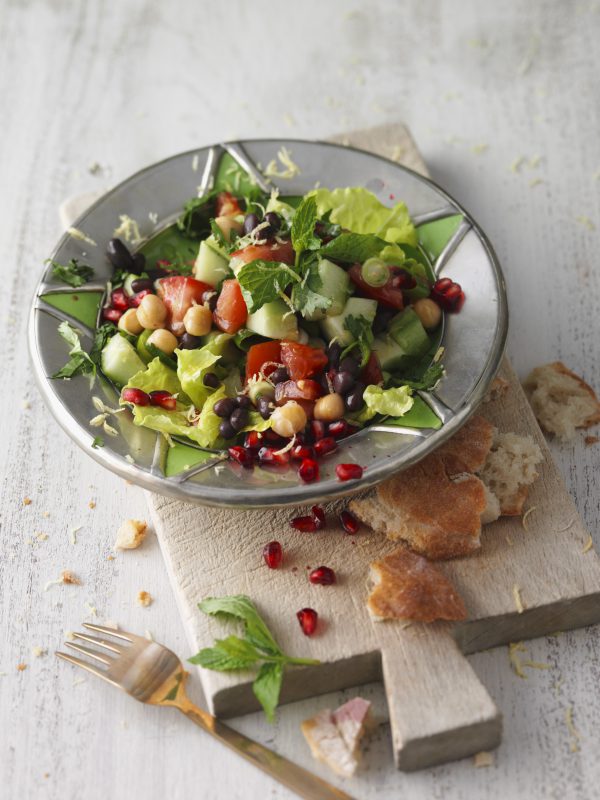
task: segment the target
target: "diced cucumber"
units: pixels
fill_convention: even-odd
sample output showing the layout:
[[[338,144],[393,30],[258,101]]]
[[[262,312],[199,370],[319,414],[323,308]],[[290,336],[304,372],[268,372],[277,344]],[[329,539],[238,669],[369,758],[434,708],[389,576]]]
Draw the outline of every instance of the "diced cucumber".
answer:
[[[351,297],[347,301],[341,314],[334,316],[326,316],[321,323],[321,328],[328,343],[335,338],[342,346],[351,344],[353,340],[353,335],[345,328],[345,321],[349,316],[360,317],[364,317],[371,322],[374,320],[377,309],[377,301],[365,298]]]
[[[145,364],[129,341],[119,334],[110,339],[103,348],[101,355],[101,367],[106,376],[118,386],[123,386],[138,372],[145,369]]]
[[[251,384],[248,393],[250,399],[255,406],[261,397],[266,397],[269,399],[273,399],[275,395],[275,390],[273,386],[270,382],[264,380],[260,380]]]
[[[392,319],[389,325],[389,336],[399,344],[405,354],[414,357],[419,357],[425,354],[431,345],[431,342],[417,314],[412,308],[408,307],[401,312]]]
[[[209,244],[208,239],[201,242],[199,251],[194,268],[194,278],[215,287],[225,278],[230,277],[231,273],[228,260]]]
[[[150,329],[145,329],[138,337],[136,346],[137,352],[140,357],[145,363],[149,363],[153,358],[146,344],[147,341],[154,331]]]
[[[296,316],[282,299],[277,299],[264,305],[247,318],[246,327],[258,334],[271,339],[285,339],[293,341],[298,341],[298,328]]]
[[[406,351],[393,339],[389,336],[375,337],[372,348],[379,360],[381,367],[384,372],[393,373],[401,369],[409,363],[410,363],[411,357],[407,355]]]
[[[314,288],[313,290],[331,300],[331,305],[326,309],[316,309],[311,315],[304,315],[307,320],[321,320],[326,316],[335,316],[341,314],[348,298],[350,281],[348,274],[343,268],[326,259],[322,259],[319,264],[318,269],[318,273],[320,280],[320,286]]]

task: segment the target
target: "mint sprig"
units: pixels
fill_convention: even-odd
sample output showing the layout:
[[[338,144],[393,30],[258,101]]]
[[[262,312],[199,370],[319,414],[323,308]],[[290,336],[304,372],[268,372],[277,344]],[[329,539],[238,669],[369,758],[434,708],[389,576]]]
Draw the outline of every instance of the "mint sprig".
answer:
[[[94,276],[94,271],[90,266],[79,263],[77,259],[73,258],[65,265],[50,259],[46,260],[52,265],[52,276],[75,288],[81,287]]]
[[[341,356],[342,357],[358,346],[361,354],[361,361],[360,366],[364,367],[369,359],[374,339],[372,328],[372,322],[362,315],[358,316],[349,315],[344,321],[344,327],[350,332],[355,340],[343,350]]]
[[[249,313],[253,313],[267,303],[277,299],[288,287],[291,283],[300,281],[299,277],[290,266],[279,262],[257,259],[242,266],[237,276]]]
[[[197,654],[189,659],[189,662],[216,671],[230,671],[246,669],[260,665],[258,673],[253,683],[253,691],[263,708],[268,720],[272,722],[279,698],[284,673],[285,665],[317,665],[319,661],[288,656],[280,648],[252,601],[245,595],[208,598],[198,604],[199,609],[207,614],[230,620],[237,620],[243,622],[245,638],[232,635],[224,639],[217,639],[212,647],[203,649]]]
[[[291,237],[293,248],[296,253],[296,264],[303,250],[313,250],[318,249],[321,245],[321,241],[315,234],[315,225],[317,221],[317,205],[314,197],[309,196],[304,198],[296,210],[293,219],[291,229]]]
[[[324,257],[348,263],[362,263],[368,259],[377,256],[388,243],[384,240],[374,234],[342,233],[320,248],[319,253]]]

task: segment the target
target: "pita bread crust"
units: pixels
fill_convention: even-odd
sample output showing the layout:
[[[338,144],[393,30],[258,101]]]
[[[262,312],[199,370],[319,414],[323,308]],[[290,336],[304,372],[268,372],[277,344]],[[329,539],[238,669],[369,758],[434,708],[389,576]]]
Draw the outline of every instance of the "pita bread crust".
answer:
[[[582,389],[589,394],[591,398],[595,401],[596,411],[587,418],[583,427],[587,428],[599,422],[600,422],[600,402],[593,388],[583,380],[580,376],[568,369],[564,363],[558,361],[552,363],[550,366],[557,372],[568,376],[575,380]]]
[[[375,585],[367,601],[367,607],[372,616],[377,619],[402,619],[427,623],[437,620],[461,620],[466,618],[467,612],[463,601],[447,578],[425,558],[414,553],[402,546],[380,560],[371,564],[371,577]]]
[[[465,425],[447,441],[435,451],[445,460],[450,475],[460,472],[478,472],[483,466],[491,449],[495,431],[495,427],[482,416],[476,415],[469,419]]]

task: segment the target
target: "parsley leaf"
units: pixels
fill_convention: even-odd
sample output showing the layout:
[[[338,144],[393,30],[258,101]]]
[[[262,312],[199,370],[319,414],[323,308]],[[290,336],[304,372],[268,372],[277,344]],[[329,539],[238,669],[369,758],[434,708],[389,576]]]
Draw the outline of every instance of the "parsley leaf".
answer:
[[[361,356],[361,367],[365,366],[369,358],[374,338],[372,330],[372,322],[362,315],[358,316],[349,315],[344,321],[344,326],[351,334],[355,341],[350,344],[342,353],[342,357],[356,347],[360,348]]]
[[[253,692],[263,707],[266,716],[269,722],[273,722],[274,718],[275,710],[278,704],[283,678],[284,664],[271,662],[262,665],[256,678],[253,683]]]
[[[323,287],[319,272],[319,261],[317,255],[312,252],[303,253],[298,264],[303,276],[300,282],[294,285],[291,298],[294,308],[306,317],[311,317],[317,309],[327,309],[331,304],[331,298],[326,297],[318,291]]]
[[[384,240],[373,234],[347,233],[341,233],[341,234],[320,248],[320,254],[327,258],[332,258],[343,262],[362,263],[368,259],[378,255],[387,244]]]
[[[77,288],[83,285],[94,276],[94,270],[89,266],[84,264],[80,264],[77,259],[72,258],[66,266],[50,259],[46,261],[52,265],[52,275],[56,278],[73,287]]]
[[[257,259],[242,266],[237,276],[249,313],[253,313],[265,304],[278,298],[293,281],[300,281],[299,277],[288,265],[278,262]]]
[[[317,249],[321,244],[320,238],[316,237],[314,232],[317,219],[317,205],[314,197],[310,196],[304,198],[296,210],[293,219],[291,229],[291,236],[292,244],[298,258],[301,252],[308,249]]]
[[[89,354],[82,349],[78,332],[67,322],[63,320],[58,327],[58,331],[61,336],[71,347],[69,351],[70,359],[61,369],[52,375],[52,379],[63,378],[71,378],[79,374],[90,374],[92,384],[96,374],[96,366]]]
[[[93,363],[98,367],[100,366],[101,353],[108,340],[117,333],[117,327],[112,323],[107,322],[98,327],[95,332],[94,341],[89,356]]]
[[[444,375],[444,366],[440,363],[432,363],[419,378],[412,378],[410,377],[401,379],[402,385],[407,385],[414,390],[422,390],[426,391],[434,388]]]
[[[98,436],[97,436],[93,439],[91,447],[94,449],[98,449],[99,448],[104,447],[104,441],[102,437]]]

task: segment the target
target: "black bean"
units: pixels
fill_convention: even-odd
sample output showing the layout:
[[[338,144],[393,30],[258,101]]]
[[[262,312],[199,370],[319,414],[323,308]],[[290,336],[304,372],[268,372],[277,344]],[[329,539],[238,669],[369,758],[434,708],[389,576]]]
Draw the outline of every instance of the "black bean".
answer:
[[[109,240],[106,251],[107,256],[114,267],[130,272],[134,272],[134,264],[132,256],[128,249],[119,238],[114,238]]]
[[[232,413],[229,421],[233,429],[237,432],[241,431],[248,423],[249,419],[248,415],[248,411],[244,408],[237,408]]]
[[[228,419],[223,419],[219,426],[219,432],[221,436],[225,439],[231,439],[236,435],[236,431]]]
[[[131,270],[132,273],[137,274],[141,274],[145,270],[146,260],[144,254],[140,252],[133,254],[132,260],[133,262],[133,267]]]
[[[149,277],[152,281],[154,281],[160,278],[168,276],[170,273],[166,270],[160,267],[156,267],[151,269],[146,270]]]
[[[246,395],[237,395],[236,401],[238,408],[246,409],[250,408],[252,404],[250,398]]]
[[[281,220],[279,216],[276,212],[266,212],[264,219],[269,225],[273,232],[275,232],[280,229],[281,225]]]
[[[337,369],[339,364],[339,361],[342,350],[341,346],[338,342],[334,342],[329,345],[327,352],[329,363],[332,368]]]
[[[209,372],[204,375],[203,380],[204,385],[211,388],[217,388],[220,386],[220,382],[218,378],[215,373]]]
[[[213,290],[203,292],[201,297],[201,301],[203,305],[207,305],[211,311],[214,311],[216,307],[218,298],[217,293]]]
[[[353,377],[358,377],[360,371],[360,367],[358,361],[352,357],[348,356],[341,361],[339,365],[339,370],[342,371],[349,372]]]
[[[275,370],[271,373],[269,377],[272,383],[276,384],[280,383],[289,379],[289,373],[285,367],[280,367]]]
[[[254,213],[250,213],[245,216],[243,226],[243,231],[245,235],[249,234],[257,227],[260,222],[258,216]]]
[[[131,288],[134,294],[146,290],[153,291],[153,281],[149,279],[142,278],[138,278],[131,282]]]
[[[234,410],[236,406],[234,400],[230,398],[222,398],[215,403],[213,407],[214,413],[218,416],[222,418],[229,418]]]
[[[181,337],[179,341],[179,348],[184,349],[196,349],[202,345],[202,341],[201,337],[194,336],[186,332]]]
[[[339,371],[333,378],[333,387],[338,394],[345,395],[353,388],[356,382],[355,378],[349,371]]]
[[[270,418],[272,412],[270,406],[270,402],[269,398],[265,397],[260,397],[257,402],[257,408],[262,418],[266,420]]]
[[[365,386],[361,383],[357,383],[353,390],[345,397],[345,404],[348,411],[354,412],[360,410],[363,404],[363,397]]]

